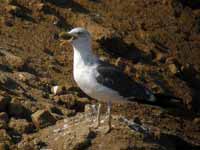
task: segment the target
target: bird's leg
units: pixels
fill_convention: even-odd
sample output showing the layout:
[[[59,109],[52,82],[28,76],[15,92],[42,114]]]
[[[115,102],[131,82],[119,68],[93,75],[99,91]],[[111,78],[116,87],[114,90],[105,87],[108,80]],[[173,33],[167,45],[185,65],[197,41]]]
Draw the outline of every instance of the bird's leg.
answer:
[[[111,101],[108,101],[108,105],[107,109],[108,113],[108,130],[105,132],[108,133],[110,132],[112,127],[111,124]]]
[[[101,109],[101,105],[100,102],[98,106],[97,119],[97,123],[95,127],[96,128],[98,128],[100,125],[100,121]]]

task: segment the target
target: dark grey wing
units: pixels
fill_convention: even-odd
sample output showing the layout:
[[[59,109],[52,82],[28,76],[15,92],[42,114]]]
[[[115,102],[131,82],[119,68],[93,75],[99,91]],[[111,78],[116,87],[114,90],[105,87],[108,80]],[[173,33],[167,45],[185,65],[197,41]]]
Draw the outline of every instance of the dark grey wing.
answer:
[[[129,77],[121,71],[116,67],[106,63],[102,62],[97,68],[97,70],[98,74],[96,78],[97,82],[101,84],[118,92],[120,95],[129,99],[129,98],[134,99],[132,98],[144,100],[148,100],[151,98],[152,94],[148,89],[134,81]]]

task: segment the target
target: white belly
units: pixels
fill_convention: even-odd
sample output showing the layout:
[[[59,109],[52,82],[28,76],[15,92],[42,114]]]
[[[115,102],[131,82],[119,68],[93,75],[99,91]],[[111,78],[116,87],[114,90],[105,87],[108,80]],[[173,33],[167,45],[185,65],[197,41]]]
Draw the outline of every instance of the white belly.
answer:
[[[116,92],[106,87],[101,85],[97,82],[95,78],[96,74],[96,72],[94,71],[96,67],[95,66],[91,68],[79,68],[78,70],[78,68],[74,70],[74,78],[76,82],[83,92],[84,92],[89,96],[97,100],[106,102],[110,101],[115,102],[123,102],[126,100]]]

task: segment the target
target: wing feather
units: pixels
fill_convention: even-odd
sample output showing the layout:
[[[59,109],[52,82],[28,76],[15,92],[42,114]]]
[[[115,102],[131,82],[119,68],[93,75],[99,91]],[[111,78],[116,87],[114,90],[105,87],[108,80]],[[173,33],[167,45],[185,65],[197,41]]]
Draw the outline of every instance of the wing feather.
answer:
[[[106,86],[107,87],[119,92],[120,95],[127,98],[127,99],[131,98],[142,99],[150,100],[149,99],[152,94],[149,90],[140,84],[132,80],[131,78],[116,67],[112,65],[108,64],[107,64],[103,62],[97,68],[98,74],[96,78],[97,82]]]

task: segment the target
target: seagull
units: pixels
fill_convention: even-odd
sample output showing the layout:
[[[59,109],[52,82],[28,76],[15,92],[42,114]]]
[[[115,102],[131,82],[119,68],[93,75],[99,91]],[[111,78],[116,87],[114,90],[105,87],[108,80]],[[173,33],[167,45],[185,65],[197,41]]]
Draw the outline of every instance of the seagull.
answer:
[[[74,54],[73,55],[73,76],[75,81],[82,91],[92,98],[96,99],[96,100],[100,101],[98,108],[96,128],[100,127],[101,102],[106,102],[108,107],[107,106],[108,118],[108,127],[107,132],[111,131],[111,104],[114,103],[137,102],[142,103],[153,105],[163,105],[167,102],[159,100],[155,94],[146,87],[144,85],[140,84],[133,80],[119,69],[115,66],[101,60],[97,56],[93,54],[91,45],[92,41],[90,33],[86,29],[79,27],[77,27],[68,32],[61,32],[59,35],[60,41],[61,39],[62,44],[68,42],[72,45]]]

